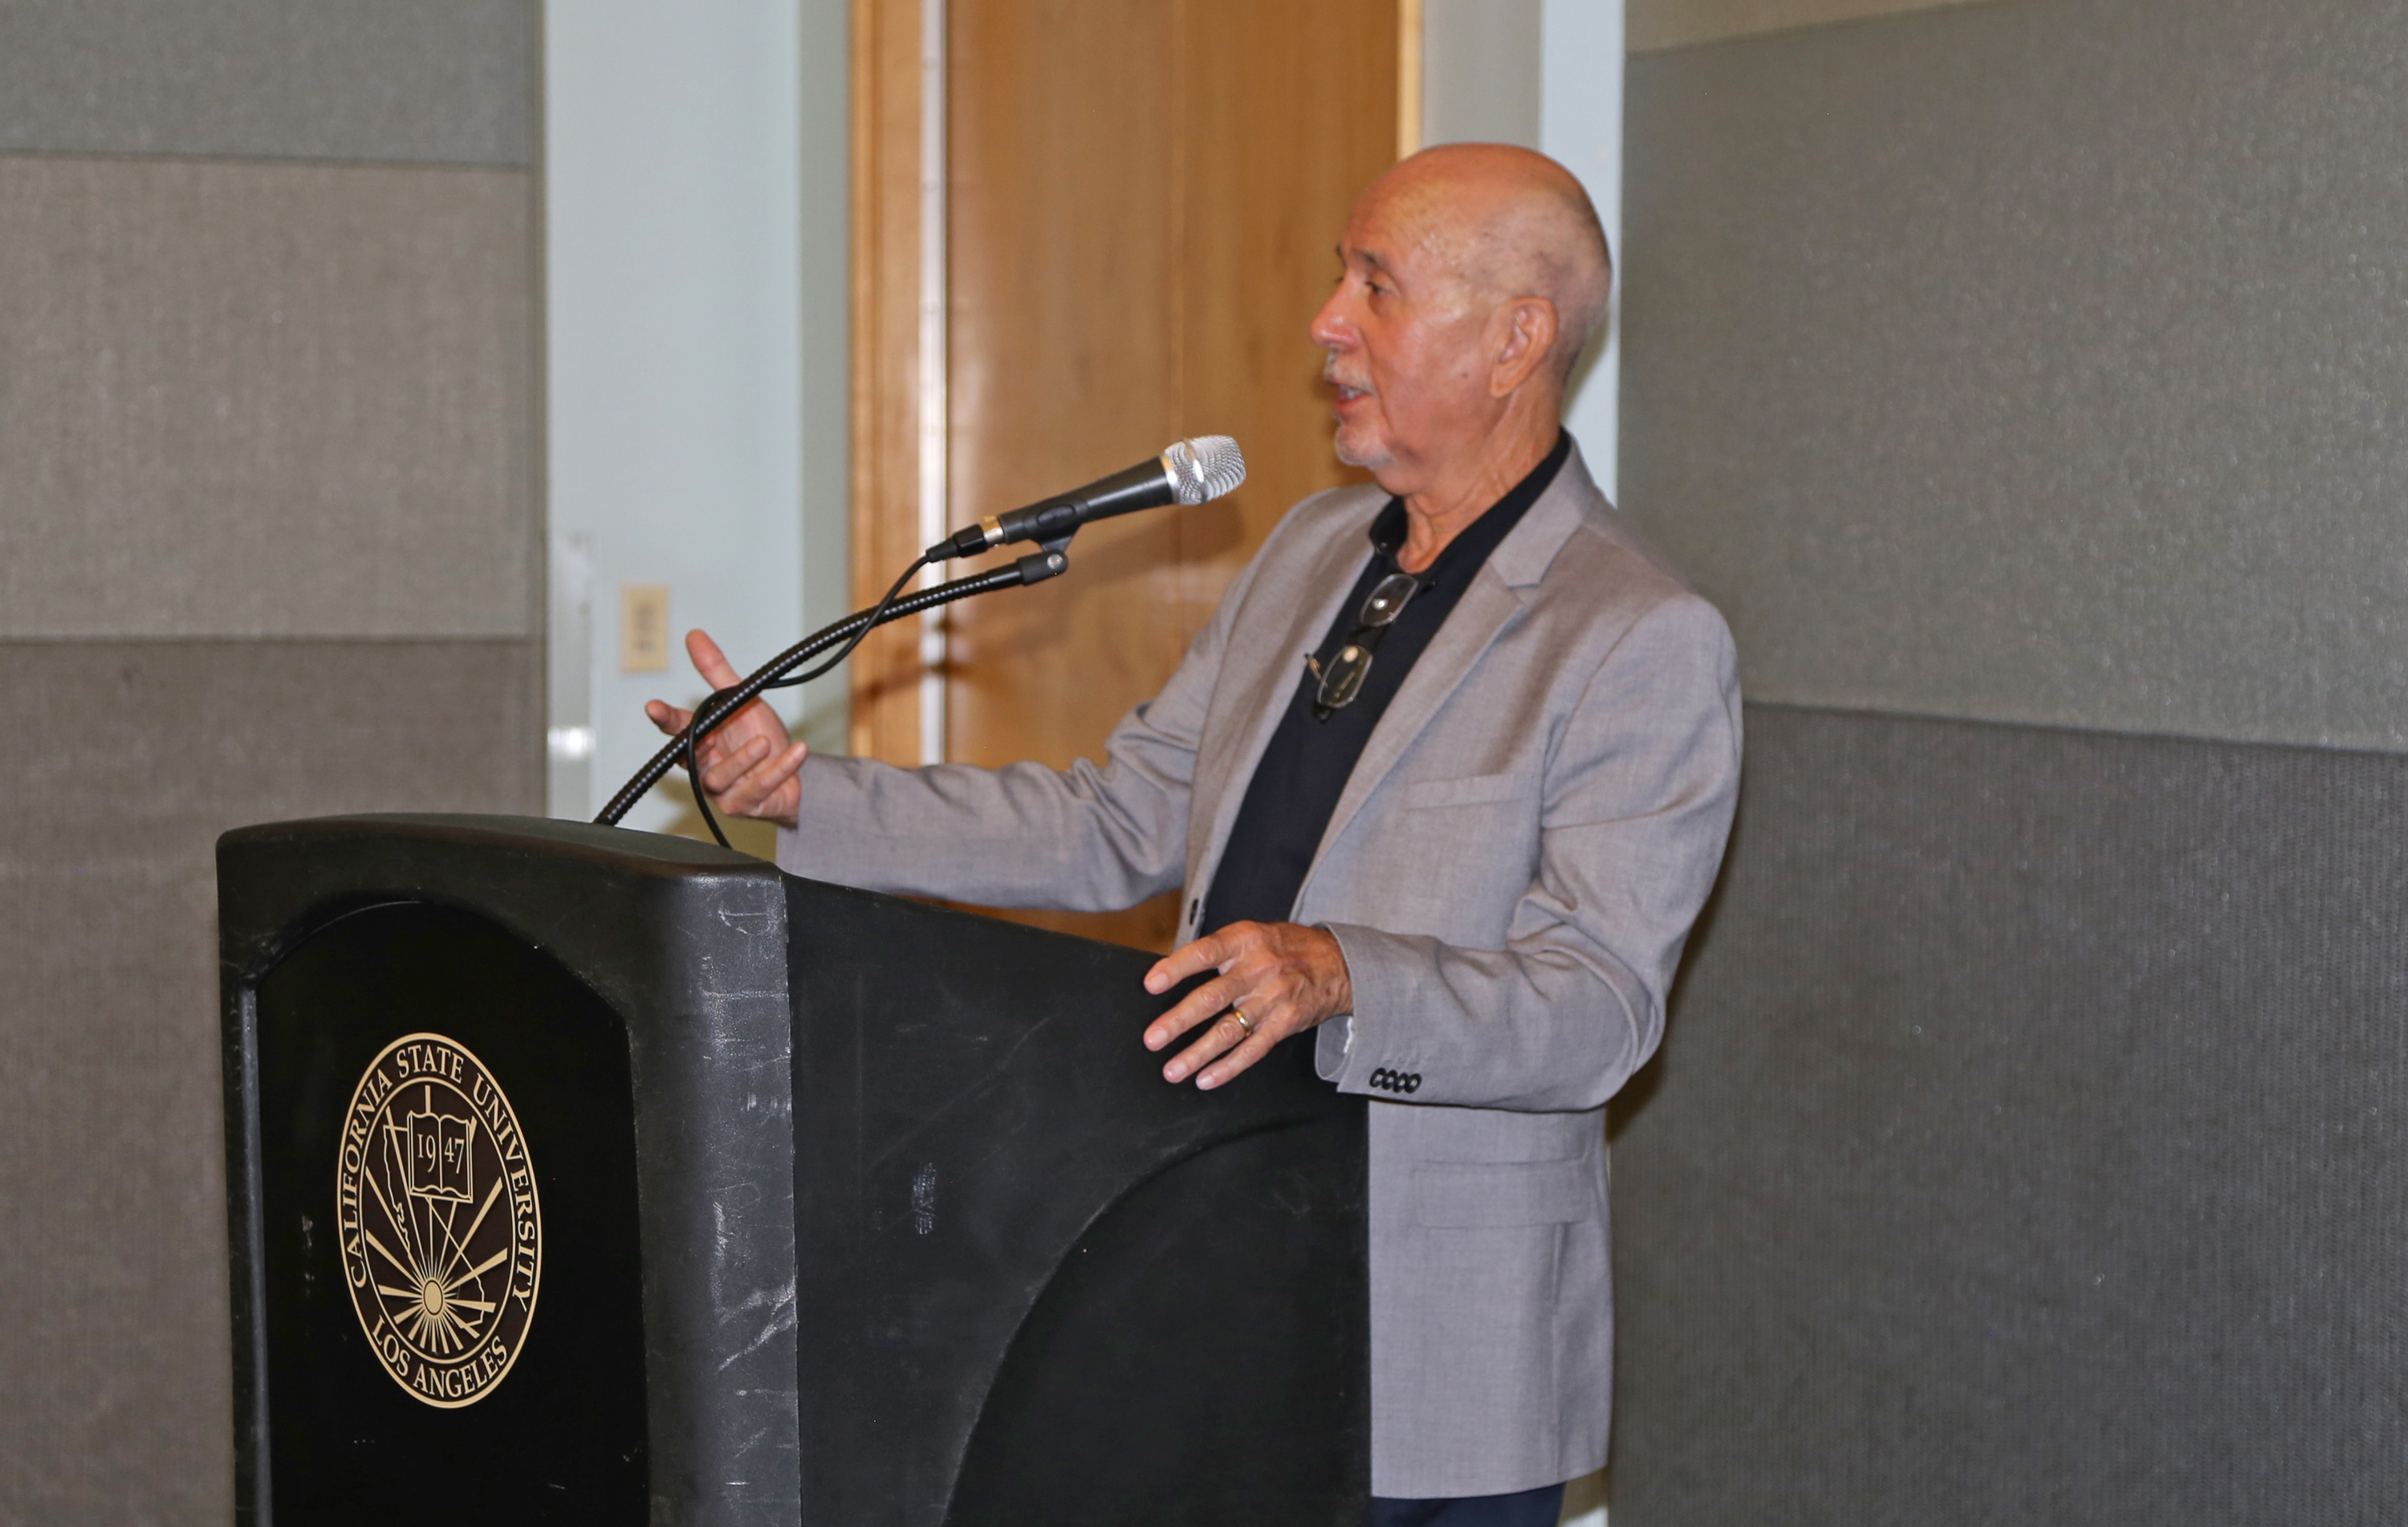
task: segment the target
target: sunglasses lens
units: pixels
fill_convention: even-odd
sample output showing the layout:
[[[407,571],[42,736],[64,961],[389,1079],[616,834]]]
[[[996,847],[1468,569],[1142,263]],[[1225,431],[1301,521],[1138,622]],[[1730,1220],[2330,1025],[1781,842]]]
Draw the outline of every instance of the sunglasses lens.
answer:
[[[1388,576],[1376,586],[1367,600],[1360,614],[1360,624],[1369,627],[1385,626],[1394,620],[1418,587],[1418,581],[1410,575],[1400,573]]]
[[[1316,699],[1319,707],[1331,710],[1342,707],[1355,699],[1370,668],[1371,654],[1359,645],[1349,644],[1340,651],[1325,670]]]
[[[1383,629],[1392,623],[1419,586],[1419,581],[1410,574],[1395,573],[1384,578],[1374,587],[1362,608],[1354,637],[1323,670],[1314,705],[1322,719],[1355,699],[1370,669],[1373,648],[1378,644]]]

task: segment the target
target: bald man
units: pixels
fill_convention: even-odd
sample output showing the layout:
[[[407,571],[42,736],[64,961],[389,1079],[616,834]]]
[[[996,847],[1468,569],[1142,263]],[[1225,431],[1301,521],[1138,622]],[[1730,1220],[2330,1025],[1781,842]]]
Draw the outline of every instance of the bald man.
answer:
[[[1150,992],[1212,974],[1142,1033],[1169,1085],[1226,1086],[1288,1039],[1311,1031],[1319,1075],[1368,1099],[1373,1522],[1383,1527],[1554,1524],[1565,1483],[1605,1463],[1612,1335],[1602,1116],[1607,1101],[1655,1049],[1678,955],[1716,872],[1733,809],[1742,746],[1734,655],[1725,625],[1605,502],[1560,421],[1568,378],[1604,318],[1611,271],[1602,228],[1576,180],[1541,154],[1487,145],[1431,149],[1402,162],[1366,193],[1345,227],[1337,288],[1311,326],[1335,394],[1336,452],[1378,481],[1299,502],[1234,582],[1165,689],[1115,727],[1102,766],[905,769],[806,754],[759,704],[704,744],[703,783],[724,809],[778,822],[781,865],[821,880],[996,904],[1108,910],[1182,889],[1181,945],[1145,977]],[[689,649],[714,686],[738,677],[699,631]],[[687,713],[655,701],[652,718],[674,733]]]

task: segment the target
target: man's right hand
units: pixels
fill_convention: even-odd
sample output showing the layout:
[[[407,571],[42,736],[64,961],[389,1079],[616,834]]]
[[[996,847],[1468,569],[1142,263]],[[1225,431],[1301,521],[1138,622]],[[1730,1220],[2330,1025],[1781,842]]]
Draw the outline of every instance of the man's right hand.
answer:
[[[797,771],[808,752],[806,745],[793,741],[783,721],[766,701],[756,699],[705,736],[695,751],[702,786],[718,811],[793,828],[796,825],[800,798]],[[713,641],[701,629],[689,631],[685,645],[695,669],[714,691],[733,686],[742,680]],[[674,738],[685,728],[694,713],[656,699],[646,704],[646,714],[662,732]]]

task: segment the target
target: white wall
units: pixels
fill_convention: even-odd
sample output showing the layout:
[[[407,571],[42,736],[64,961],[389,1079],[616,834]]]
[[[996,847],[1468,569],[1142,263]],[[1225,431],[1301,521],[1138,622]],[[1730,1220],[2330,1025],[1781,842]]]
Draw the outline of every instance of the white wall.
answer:
[[[747,669],[838,613],[844,592],[844,8],[840,0],[581,0],[548,7],[545,25],[553,813],[587,816],[659,743],[640,707],[655,695],[691,703],[707,690],[675,647],[668,673],[622,673],[617,632],[621,584],[667,584],[673,630],[701,624]],[[658,792],[627,823],[659,828],[679,814]],[[813,686],[807,702],[817,710],[842,703],[841,683]],[[579,727],[590,728],[591,760],[578,759]]]
[[[1543,0],[1422,0],[1424,77],[1420,139],[1426,145],[1457,142],[1500,142],[1541,148],[1543,36],[1547,7]]]
[[[1541,150],[1581,177],[1597,208],[1620,263],[1624,0],[1423,0],[1422,142],[1506,141]],[[1601,487],[1613,494],[1618,437],[1618,341],[1610,330],[1607,346],[1592,354],[1571,401],[1567,421]]]
[[[1624,0],[1543,0],[1540,148],[1572,170],[1584,182],[1606,228],[1617,267],[1612,325],[1606,345],[1587,367],[1569,408],[1568,422],[1601,487],[1612,497],[1617,483],[1620,281],[1622,259],[1622,148],[1625,41]]]
[[[1593,351],[1570,402],[1566,420],[1598,483],[1610,498],[1617,485],[1622,150],[1624,61],[1624,0],[1543,0],[1539,147],[1580,177],[1604,224],[1617,267],[1612,324],[1605,346]],[[1567,1493],[1564,1520],[1568,1527],[1607,1527],[1602,1476],[1574,1481]]]

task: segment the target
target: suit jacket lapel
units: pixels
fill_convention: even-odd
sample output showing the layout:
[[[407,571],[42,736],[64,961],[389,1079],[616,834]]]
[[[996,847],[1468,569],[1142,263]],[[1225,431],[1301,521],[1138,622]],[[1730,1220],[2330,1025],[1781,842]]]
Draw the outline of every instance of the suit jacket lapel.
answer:
[[[1229,714],[1243,721],[1227,734],[1231,741],[1199,760],[1197,806],[1211,815],[1204,861],[1190,877],[1191,886],[1208,886],[1250,783],[1300,676],[1304,656],[1315,650],[1371,550],[1364,533],[1371,512],[1355,517],[1313,555],[1288,605],[1292,618],[1279,622],[1276,598],[1251,598],[1249,606],[1262,605],[1268,618],[1255,628],[1270,633],[1249,641],[1241,632],[1231,639]],[[1373,511],[1384,498],[1371,501]]]
[[[1298,896],[1299,906],[1334,843],[1523,606],[1527,596],[1594,501],[1602,503],[1576,452],[1559,469],[1555,480],[1489,557],[1414,666],[1371,735],[1325,829]]]
[[[1299,892],[1299,900],[1333,843],[1522,606],[1519,595],[1490,569],[1483,567],[1416,663],[1370,736],[1331,815]]]

